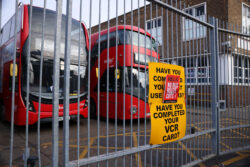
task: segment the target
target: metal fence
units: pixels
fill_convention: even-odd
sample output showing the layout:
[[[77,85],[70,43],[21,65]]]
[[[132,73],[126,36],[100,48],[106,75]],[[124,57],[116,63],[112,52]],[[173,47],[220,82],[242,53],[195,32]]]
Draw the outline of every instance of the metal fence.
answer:
[[[78,9],[72,8],[72,0],[67,0],[66,7],[66,15],[62,15],[62,0],[56,0],[56,13],[44,9],[48,8],[45,0],[43,9],[34,8],[31,0],[30,5],[27,9],[29,23],[25,25],[25,20],[20,21],[18,17],[25,18],[24,6],[16,4],[16,13],[22,12],[13,16],[10,24],[14,33],[4,40],[5,30],[1,31],[1,68],[7,64],[8,69],[13,70],[10,84],[11,100],[1,99],[2,111],[10,110],[9,115],[4,117],[11,122],[5,126],[10,126],[9,156],[2,155],[9,166],[20,165],[28,166],[33,162],[37,162],[38,166],[137,166],[192,166],[215,156],[250,148],[250,129],[249,86],[250,80],[249,31],[240,26],[233,25],[208,16],[204,8],[196,11],[196,15],[191,16],[194,10],[182,1],[164,1],[156,0],[142,1],[108,0],[104,2],[98,1],[99,6],[94,6],[96,1],[79,1]],[[185,67],[187,120],[186,136],[178,141],[162,145],[149,145],[150,123],[148,116],[147,59],[153,61],[153,51],[160,55],[160,61]],[[72,14],[76,9],[80,13],[89,8],[88,30],[84,32],[85,25],[72,20]],[[5,48],[12,40],[13,44],[11,57],[8,61],[4,61]],[[16,117],[21,117],[25,122],[25,128],[14,126]],[[27,42],[21,43],[25,32],[18,29],[20,23],[22,30],[29,28]],[[49,106],[51,110],[50,115],[51,120],[42,117]],[[102,22],[103,10],[106,10],[107,21]],[[16,113],[25,108],[25,116]],[[98,25],[92,25],[93,19],[98,19]],[[33,112],[37,117],[37,121],[31,123],[30,120],[34,119]],[[4,92],[4,84],[1,80],[1,91]],[[110,16],[112,11],[116,11],[115,17]],[[44,83],[51,78],[50,86]],[[1,71],[1,77],[5,77],[5,72]],[[147,31],[151,36],[145,34],[143,30]],[[82,13],[77,20],[82,20]],[[82,120],[79,116],[86,116]],[[52,75],[49,79],[43,78]],[[40,10],[40,15],[35,11]],[[87,116],[82,113],[87,111]],[[131,57],[137,55],[137,59]],[[21,103],[25,103],[22,109]],[[48,123],[42,123],[45,119]],[[50,67],[54,69],[49,72]],[[76,118],[75,122],[70,120]]]

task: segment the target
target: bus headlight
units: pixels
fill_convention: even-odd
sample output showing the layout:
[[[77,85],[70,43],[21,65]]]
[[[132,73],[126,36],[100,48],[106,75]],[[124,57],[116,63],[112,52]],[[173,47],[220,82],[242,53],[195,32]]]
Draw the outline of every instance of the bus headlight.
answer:
[[[32,102],[30,102],[29,105],[29,111],[34,112],[35,112],[35,110]]]
[[[88,106],[88,100],[85,100],[84,108]]]
[[[137,112],[137,107],[135,106],[133,106],[131,113],[134,114],[138,113]]]

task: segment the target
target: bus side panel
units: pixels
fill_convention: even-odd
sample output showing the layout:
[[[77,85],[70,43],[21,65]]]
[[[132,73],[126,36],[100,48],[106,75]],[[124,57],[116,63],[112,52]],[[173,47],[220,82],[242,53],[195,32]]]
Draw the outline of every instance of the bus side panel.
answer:
[[[126,110],[125,115],[125,119],[130,119],[131,117],[131,107],[132,107],[136,108],[137,112],[132,116],[133,119],[137,119],[138,117],[141,118],[145,118],[145,101],[141,100],[136,97],[132,96],[133,100],[132,100],[133,102],[131,106],[131,95],[127,94],[125,96],[125,104]],[[146,118],[149,118],[150,116],[149,104],[147,102],[146,104]],[[123,118],[123,116],[120,112],[119,115],[120,113],[119,118],[119,119]],[[123,96],[122,92],[120,95],[123,97]],[[138,103],[139,100],[139,105]]]
[[[124,118],[124,110],[125,112],[125,119],[127,120],[131,119],[131,107],[133,107],[137,109],[137,111],[134,115],[133,113],[132,119],[143,118],[145,118],[145,102],[142,100],[140,100],[136,97],[132,96],[133,100],[133,105],[131,105],[131,95],[125,93],[125,104],[123,103],[124,95],[123,93],[117,93],[117,101],[115,101],[115,93],[113,92],[109,92],[109,118],[114,119],[115,119],[115,113],[116,103],[117,105],[117,118],[121,120]],[[101,108],[100,106],[100,116],[102,117],[106,117],[106,108]],[[146,118],[149,118],[150,116],[149,106],[147,102],[146,104]],[[103,93],[104,96],[107,97],[107,92]],[[138,113],[138,109],[140,108],[140,110]],[[123,105],[124,107],[125,105],[125,111],[124,109]],[[138,99],[139,101],[139,105],[138,104]],[[141,106],[139,107],[137,106]]]

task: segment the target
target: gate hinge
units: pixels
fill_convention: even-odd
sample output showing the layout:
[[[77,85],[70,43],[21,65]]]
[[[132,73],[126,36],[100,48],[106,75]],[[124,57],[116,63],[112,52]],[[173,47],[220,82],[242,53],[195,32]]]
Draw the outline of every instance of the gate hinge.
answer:
[[[220,111],[225,111],[226,109],[226,101],[224,100],[219,100],[219,103],[218,101],[216,106],[219,110]]]

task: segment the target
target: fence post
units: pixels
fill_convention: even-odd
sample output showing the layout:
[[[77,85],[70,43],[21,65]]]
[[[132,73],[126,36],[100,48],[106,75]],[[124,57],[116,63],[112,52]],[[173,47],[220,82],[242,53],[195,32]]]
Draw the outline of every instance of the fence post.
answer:
[[[60,48],[61,38],[61,32],[62,12],[62,0],[57,0],[56,7],[56,21],[55,25],[54,44],[54,60],[53,65],[54,63],[53,72],[53,106],[52,125],[52,167],[57,167],[59,162],[59,152],[58,148],[59,132],[58,114],[59,110],[59,80],[60,70],[59,72],[60,66],[60,52],[61,46]]]
[[[212,103],[211,107],[212,111],[212,128],[217,130],[216,131],[216,132],[212,134],[212,151],[218,155],[219,155],[220,149],[220,141],[219,118],[220,117],[218,107],[218,99],[219,95],[218,86],[218,52],[218,20],[213,17],[210,21],[213,26],[214,24],[214,28],[211,28],[210,31],[210,36],[211,56],[211,83]]]

